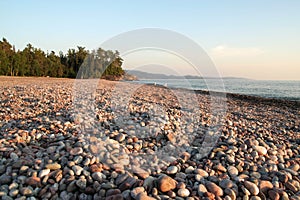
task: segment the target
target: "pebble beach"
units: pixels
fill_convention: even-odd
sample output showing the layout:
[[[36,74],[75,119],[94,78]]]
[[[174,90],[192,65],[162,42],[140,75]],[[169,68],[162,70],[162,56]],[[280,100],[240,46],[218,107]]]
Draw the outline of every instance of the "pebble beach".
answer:
[[[207,92],[172,89],[154,85],[137,85],[132,83],[100,80],[91,94],[85,93],[91,85],[86,81],[79,82],[73,79],[14,77],[0,77],[0,198],[7,200],[13,199],[26,200],[42,199],[119,200],[158,200],[173,199],[180,200],[223,199],[229,200],[300,199],[300,101],[276,100],[230,94],[225,97],[221,95],[222,103],[217,106],[212,106],[213,100]],[[215,116],[222,112],[222,116]],[[219,112],[221,105],[223,109]]]

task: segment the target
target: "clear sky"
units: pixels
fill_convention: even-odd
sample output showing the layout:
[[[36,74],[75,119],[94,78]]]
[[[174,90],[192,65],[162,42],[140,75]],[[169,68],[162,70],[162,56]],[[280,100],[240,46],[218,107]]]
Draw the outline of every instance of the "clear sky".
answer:
[[[10,0],[0,0],[0,7],[0,37],[4,37],[18,49],[22,49],[29,43],[44,50],[65,51],[70,48],[74,48],[78,45],[87,47],[87,49],[97,48],[104,41],[123,32],[141,28],[152,27],[172,30],[187,36],[198,43],[209,55],[217,67],[222,76],[232,76],[259,79],[275,79],[300,80],[300,0],[263,0],[239,1],[227,0],[198,1],[182,0],[150,0],[88,1],[28,0],[24,1]],[[186,75],[194,72],[185,69]],[[175,68],[186,68],[177,64]]]

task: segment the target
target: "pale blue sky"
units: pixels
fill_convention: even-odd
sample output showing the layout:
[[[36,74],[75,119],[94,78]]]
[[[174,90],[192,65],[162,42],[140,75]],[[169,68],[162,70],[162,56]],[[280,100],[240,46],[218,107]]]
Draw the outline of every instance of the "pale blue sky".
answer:
[[[57,52],[62,49],[65,53],[68,48],[74,48],[78,45],[85,46],[89,49],[96,48],[104,41],[118,34],[135,29],[149,27],[168,29],[181,33],[196,41],[211,57],[223,76],[237,76],[260,79],[300,79],[300,11],[300,0],[279,1],[275,0],[227,1],[196,1],[180,0],[150,1],[143,0],[121,1],[40,1],[30,0],[24,1],[10,0],[0,0],[0,17],[1,31],[0,37],[6,38],[19,49],[23,49],[28,42],[44,50],[53,50]]]

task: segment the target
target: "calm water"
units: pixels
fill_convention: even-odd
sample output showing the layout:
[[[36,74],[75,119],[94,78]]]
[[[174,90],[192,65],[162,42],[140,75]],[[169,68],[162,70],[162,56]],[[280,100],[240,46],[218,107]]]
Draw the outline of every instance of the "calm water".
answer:
[[[242,94],[272,98],[276,98],[294,100],[300,101],[300,81],[263,81],[259,80],[237,79],[223,79],[225,80],[217,79],[163,79],[151,80],[140,80],[134,82],[143,83],[154,83],[170,87],[179,88],[183,88],[199,90],[222,91],[224,92]]]

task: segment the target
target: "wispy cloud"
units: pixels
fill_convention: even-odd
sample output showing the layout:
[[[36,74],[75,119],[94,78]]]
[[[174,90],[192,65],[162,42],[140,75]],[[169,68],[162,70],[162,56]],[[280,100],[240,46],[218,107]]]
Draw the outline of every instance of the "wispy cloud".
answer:
[[[250,57],[260,55],[264,53],[265,52],[261,49],[256,47],[232,47],[225,45],[219,45],[215,47],[211,50],[211,52],[212,56],[223,57]]]

